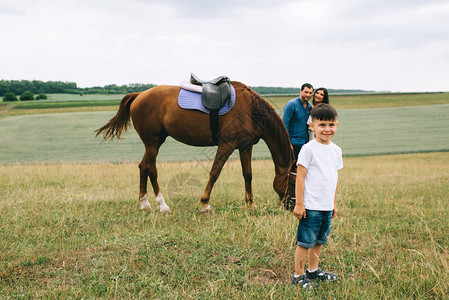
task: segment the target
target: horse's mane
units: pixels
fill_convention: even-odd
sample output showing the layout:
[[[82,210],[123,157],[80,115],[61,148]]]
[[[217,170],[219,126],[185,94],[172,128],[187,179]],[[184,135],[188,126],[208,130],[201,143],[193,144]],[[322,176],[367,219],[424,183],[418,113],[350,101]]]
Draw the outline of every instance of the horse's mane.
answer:
[[[257,93],[249,87],[239,82],[232,82],[232,83],[236,89],[243,89],[247,91],[251,94],[252,104],[252,117],[253,123],[258,125],[261,129],[263,133],[279,138],[278,142],[282,145],[286,146],[280,148],[285,149],[285,155],[291,155],[294,161],[293,153],[290,148],[290,140],[287,131],[283,122],[279,115],[270,103]]]

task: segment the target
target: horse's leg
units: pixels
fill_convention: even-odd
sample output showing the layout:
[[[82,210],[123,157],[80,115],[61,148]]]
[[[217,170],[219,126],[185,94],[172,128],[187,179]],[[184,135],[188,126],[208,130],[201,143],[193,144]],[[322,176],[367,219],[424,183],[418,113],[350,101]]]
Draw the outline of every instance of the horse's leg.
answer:
[[[147,182],[149,174],[149,163],[146,151],[145,153],[142,160],[139,165],[140,173],[140,185],[139,194],[140,206],[141,210],[150,210],[151,206],[148,200],[147,189]]]
[[[245,182],[245,200],[247,204],[247,205],[251,207],[253,203],[253,198],[251,182],[252,182],[252,170],[251,166],[252,150],[253,146],[251,145],[243,149],[239,149],[241,165],[242,167],[242,171]]]
[[[209,202],[211,191],[214,185],[217,180],[222,169],[227,160],[234,150],[236,145],[228,144],[222,144],[218,146],[216,154],[210,173],[209,180],[201,198],[202,207],[201,212],[206,213],[213,212],[210,207]]]
[[[149,177],[152,185],[156,200],[160,208],[160,212],[171,212],[171,210],[165,202],[164,198],[161,193],[157,178],[156,156],[157,156],[159,148],[166,138],[161,138],[159,142],[156,147],[152,146],[146,146],[146,152],[142,161],[139,166],[140,170],[140,179],[141,183],[140,188],[140,193],[141,209],[151,209],[150,205],[148,201],[147,190],[147,178]]]

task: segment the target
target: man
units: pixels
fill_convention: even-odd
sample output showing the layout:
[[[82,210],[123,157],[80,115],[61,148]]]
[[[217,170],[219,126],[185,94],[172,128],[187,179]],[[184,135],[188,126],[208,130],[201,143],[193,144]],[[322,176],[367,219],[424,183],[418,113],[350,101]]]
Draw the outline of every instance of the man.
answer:
[[[309,138],[307,121],[309,117],[312,106],[309,102],[313,94],[313,87],[310,83],[306,83],[301,86],[300,92],[300,96],[296,98],[291,100],[285,105],[283,115],[283,121],[289,135],[290,141],[293,147],[295,158],[296,160],[298,157],[298,155],[303,145],[308,142]]]

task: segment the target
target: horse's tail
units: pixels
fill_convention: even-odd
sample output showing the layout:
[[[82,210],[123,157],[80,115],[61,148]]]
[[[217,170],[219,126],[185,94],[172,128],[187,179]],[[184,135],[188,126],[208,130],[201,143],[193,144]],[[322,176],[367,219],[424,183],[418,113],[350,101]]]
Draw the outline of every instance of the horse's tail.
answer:
[[[97,136],[103,133],[103,140],[111,140],[115,138],[119,139],[123,131],[126,132],[130,123],[130,105],[140,93],[130,93],[125,96],[121,101],[117,112],[115,116],[108,121],[104,126],[100,128],[95,131]]]

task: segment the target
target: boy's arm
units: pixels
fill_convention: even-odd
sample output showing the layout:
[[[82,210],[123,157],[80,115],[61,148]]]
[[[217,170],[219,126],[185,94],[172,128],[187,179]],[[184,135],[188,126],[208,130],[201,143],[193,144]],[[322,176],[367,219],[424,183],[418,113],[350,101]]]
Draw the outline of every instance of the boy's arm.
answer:
[[[336,191],[335,189],[334,204],[334,208],[332,213],[332,217],[333,219],[336,215],[338,211],[336,203],[337,193],[338,186],[338,182],[337,181]]]
[[[304,185],[305,179],[307,172],[307,168],[301,165],[297,165],[296,189],[295,187],[296,202],[295,207],[293,213],[300,221],[303,217],[306,218],[306,211],[305,209],[303,200],[304,196]]]

